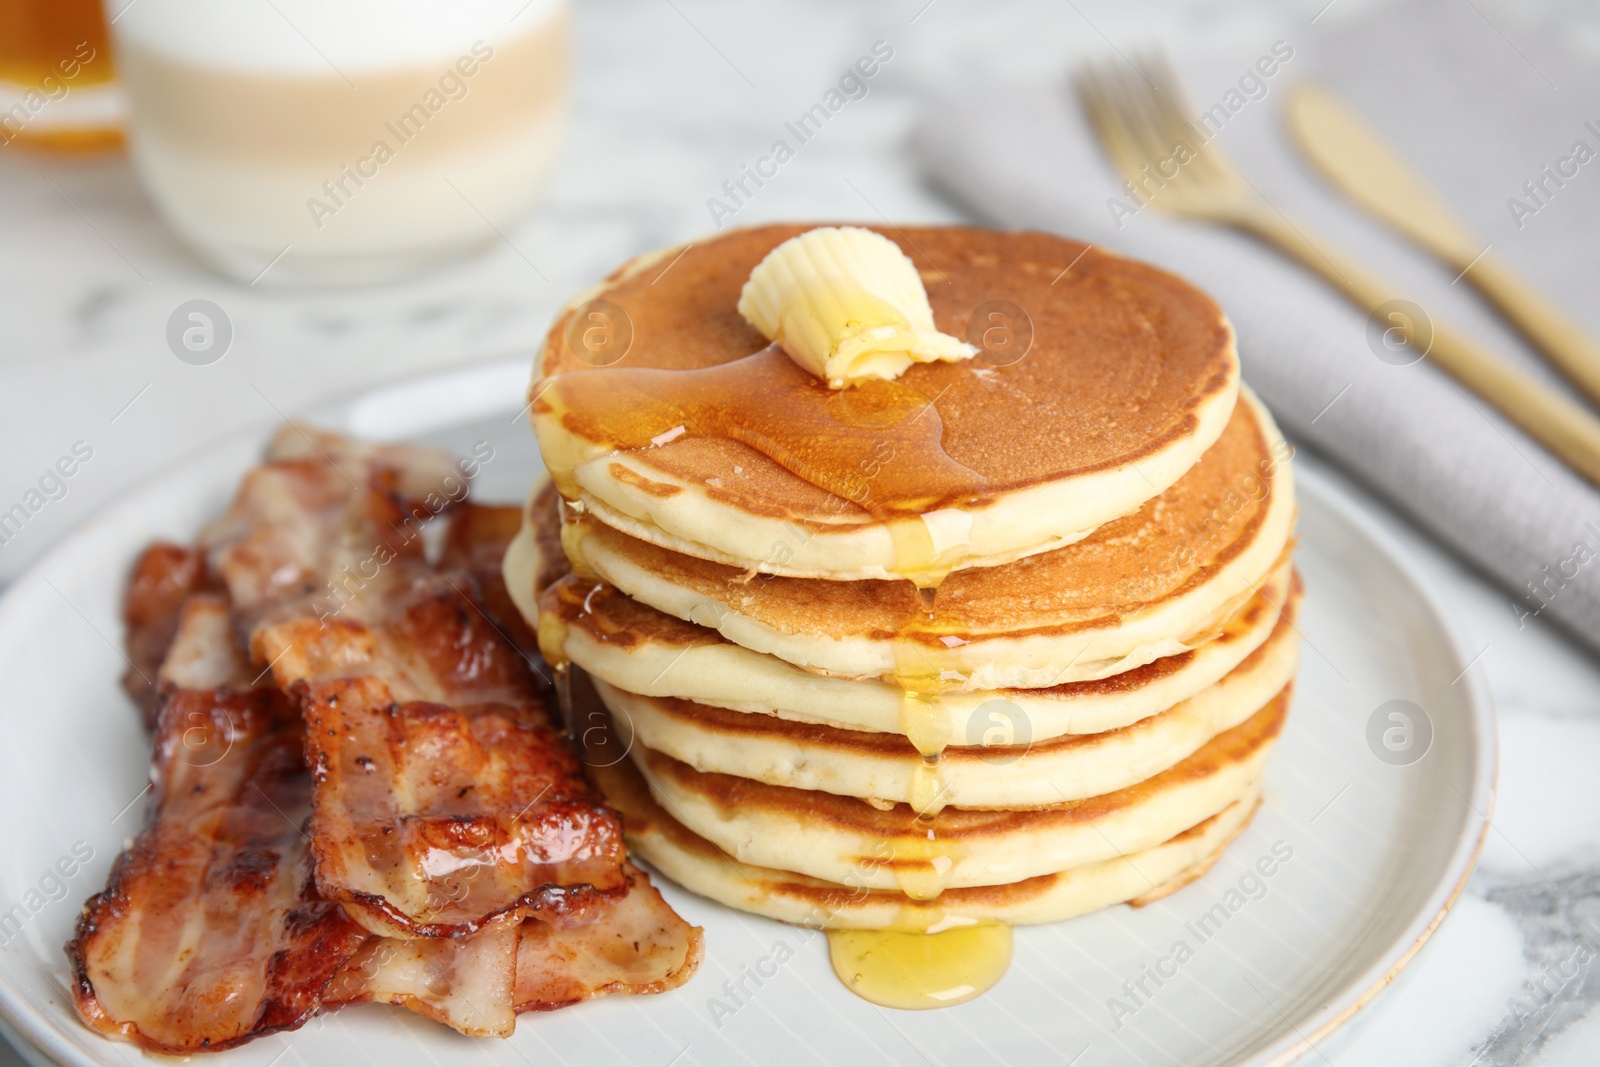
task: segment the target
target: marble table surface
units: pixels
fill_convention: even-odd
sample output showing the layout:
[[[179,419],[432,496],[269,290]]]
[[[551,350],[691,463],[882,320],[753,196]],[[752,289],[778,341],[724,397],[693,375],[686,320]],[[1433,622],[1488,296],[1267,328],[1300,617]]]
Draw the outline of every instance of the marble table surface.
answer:
[[[232,284],[207,271],[163,226],[125,161],[63,162],[0,152],[0,501],[16,499],[75,440],[90,442],[96,457],[0,554],[2,583],[106,501],[208,442],[372,383],[446,365],[532,351],[560,300],[628,256],[713,228],[706,201],[859,54],[881,38],[896,51],[866,99],[853,103],[738,212],[737,223],[779,218],[875,218],[953,222],[960,214],[923,184],[907,159],[904,134],[927,93],[995,80],[1049,77],[1112,41],[1195,49],[1270,32],[1281,19],[1309,20],[1328,0],[1125,4],[919,0],[721,5],[700,0],[577,2],[575,101],[566,152],[541,207],[479,258],[400,285],[350,290],[289,290]],[[1582,925],[1600,916],[1600,663],[1536,619],[1519,628],[1504,594],[1384,512],[1474,650],[1497,699],[1503,755],[1498,809],[1481,864],[1457,906],[1411,967],[1347,1028],[1307,1053],[1303,1061],[1367,1067],[1490,1064],[1589,1065],[1600,1061],[1600,975]],[[221,362],[197,368],[172,357],[163,336],[172,309],[196,297],[219,303],[234,324],[234,347]],[[1538,7],[1600,53],[1600,12],[1582,0]],[[0,1067],[21,1062],[0,1043]],[[1330,20],[1360,0],[1336,0]]]

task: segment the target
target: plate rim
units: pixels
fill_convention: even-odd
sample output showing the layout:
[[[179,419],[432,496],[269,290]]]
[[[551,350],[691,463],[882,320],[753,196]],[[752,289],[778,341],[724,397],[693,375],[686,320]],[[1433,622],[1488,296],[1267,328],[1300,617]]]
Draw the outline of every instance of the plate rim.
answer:
[[[1345,985],[1325,1006],[1310,1014],[1316,1026],[1304,1034],[1288,1033],[1242,1062],[1240,1067],[1286,1067],[1312,1052],[1316,1045],[1338,1031],[1377,997],[1414,959],[1456,903],[1476,869],[1492,823],[1497,797],[1500,756],[1497,715],[1486,675],[1468,655],[1460,627],[1452,622],[1434,585],[1418,567],[1410,549],[1378,521],[1369,505],[1355,497],[1337,475],[1321,468],[1334,465],[1315,451],[1312,466],[1295,468],[1297,487],[1309,481],[1326,501],[1393,565],[1437,625],[1454,663],[1464,668],[1459,681],[1466,683],[1467,722],[1475,755],[1470,790],[1465,796],[1471,814],[1458,834],[1443,876],[1399,937],[1361,975]]]
[[[1241,1067],[1287,1067],[1354,1018],[1409,965],[1458,900],[1477,865],[1491,823],[1497,795],[1499,760],[1497,717],[1485,673],[1467,658],[1462,632],[1443,608],[1440,596],[1407,547],[1372,514],[1373,506],[1355,496],[1323,456],[1311,451],[1312,465],[1296,467],[1297,484],[1309,486],[1398,573],[1436,626],[1455,665],[1463,667],[1465,722],[1474,755],[1469,793],[1464,794],[1470,814],[1462,826],[1438,883],[1402,930],[1365,970],[1283,1035],[1240,1062]],[[263,420],[196,446],[139,480],[100,506],[31,564],[0,594],[0,633],[50,583],[47,576],[78,551],[95,529],[140,499],[176,487],[209,457],[227,453],[252,442],[261,447],[279,422]],[[64,1034],[0,977],[0,1028],[19,1038],[18,1055],[65,1067],[102,1067],[96,1060],[80,1058]],[[357,387],[305,406],[294,417],[310,420],[331,419],[386,392],[531,363],[532,357],[519,354],[484,357]]]

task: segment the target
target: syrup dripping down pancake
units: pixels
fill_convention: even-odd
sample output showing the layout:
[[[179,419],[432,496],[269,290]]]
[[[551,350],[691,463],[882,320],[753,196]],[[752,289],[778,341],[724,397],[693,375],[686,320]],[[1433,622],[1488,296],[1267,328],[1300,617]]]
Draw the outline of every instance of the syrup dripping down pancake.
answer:
[[[1114,792],[1158,775],[1255,713],[1293,680],[1298,663],[1299,639],[1294,627],[1298,598],[1285,609],[1267,641],[1220,681],[1171,708],[1125,727],[1101,733],[1035,738],[1025,711],[1016,706],[990,706],[977,721],[991,724],[969,744],[966,737],[944,749],[934,770],[941,803],[954,807],[1015,810],[1037,808]],[[595,685],[626,739],[699,770],[798,790],[819,791],[883,803],[909,804],[923,755],[903,734],[870,733],[714,708],[679,699],[639,697],[595,679]]]
[[[688,889],[730,907],[798,925],[830,929],[893,929],[915,931],[965,922],[1002,922],[1018,925],[1054,922],[1117,904],[1151,897],[1165,886],[1204,871],[1249,822],[1258,805],[1258,793],[1251,792],[1158,845],[1131,854],[1010,883],[947,889],[931,899],[914,899],[896,888],[871,888],[859,871],[844,881],[829,881],[789,870],[741,862],[691,830],[653,797],[634,763],[614,740],[595,730],[587,757],[592,774],[613,806],[622,813],[630,848],[663,874]]]
[[[908,803],[885,805],[825,792],[770,785],[749,779],[703,771],[635,743],[629,752],[654,797],[685,826],[742,861],[799,872],[835,882],[855,877],[872,888],[901,888],[916,896],[928,876],[944,887],[1003,884],[1144,850],[1208,818],[1257,787],[1268,755],[1286,718],[1292,692],[1287,686],[1248,713],[1242,722],[1220,733],[1180,761],[1143,780],[1114,791],[1028,809],[944,808],[935,816],[921,818]]]
[[[555,493],[548,482],[530,498],[521,530],[508,549],[504,563],[507,587],[530,626],[538,626],[541,610],[553,660],[570,660],[617,689],[645,696],[686,700],[719,708],[856,731],[903,734],[902,690],[888,681],[835,678],[806,671],[773,656],[744,649],[711,630],[648,607],[597,580],[571,575],[561,549]],[[1291,592],[1287,569],[1280,566],[1210,642],[1107,678],[1063,683],[1046,688],[951,691],[939,696],[957,743],[975,744],[991,729],[1025,719],[1027,739],[1038,741],[1069,734],[1095,734],[1124,727],[1189,699],[1221,679],[1264,643],[1280,623]]]
[[[891,678],[914,674],[935,678],[943,689],[1037,688],[1119,674],[1164,656],[1180,654],[1215,636],[1277,565],[1289,547],[1295,512],[1288,448],[1265,409],[1247,393],[1218,441],[1181,480],[1132,514],[1108,523],[1080,542],[1008,564],[953,572],[940,587],[932,611],[911,581],[845,581],[759,576],[659,547],[582,515],[566,532],[567,553],[624,594],[668,614],[715,630],[731,642],[817,672],[849,678]]]

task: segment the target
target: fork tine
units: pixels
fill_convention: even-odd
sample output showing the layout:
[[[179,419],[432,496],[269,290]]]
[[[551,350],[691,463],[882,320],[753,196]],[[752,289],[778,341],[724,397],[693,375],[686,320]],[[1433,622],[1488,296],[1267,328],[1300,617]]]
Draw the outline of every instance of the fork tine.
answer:
[[[1120,96],[1127,122],[1136,129],[1148,162],[1153,168],[1173,154],[1174,145],[1161,120],[1157,88],[1144,71],[1130,61],[1128,69],[1121,72]]]
[[[1195,176],[1209,183],[1236,183],[1236,173],[1223,155],[1219,147],[1208,138],[1197,124],[1194,111],[1183,90],[1172,65],[1162,54],[1152,55],[1150,70],[1160,91],[1157,95],[1160,120],[1169,138],[1187,145],[1195,157],[1185,166],[1195,172]]]
[[[1145,142],[1154,162],[1164,162],[1174,154],[1180,142],[1188,143],[1192,152],[1195,147],[1182,124],[1172,122],[1173,110],[1163,85],[1155,80],[1161,74],[1159,58],[1145,56],[1143,68],[1136,69],[1139,77],[1126,79],[1126,90],[1129,100],[1128,106],[1136,121],[1143,125],[1147,131]]]
[[[1126,181],[1139,188],[1145,188],[1148,180],[1146,169],[1153,159],[1161,157],[1158,143],[1152,139],[1152,124],[1139,113],[1136,91],[1131,88],[1129,75],[1121,66],[1111,62],[1101,64],[1090,61],[1080,67],[1076,81],[1079,96],[1086,112],[1112,163]]]
[[[1188,118],[1190,107],[1177,80],[1173,68],[1161,52],[1150,52],[1145,58],[1144,68],[1149,79],[1152,116],[1170,136],[1181,132],[1187,135],[1192,128]]]
[[[1237,175],[1190,116],[1190,109],[1171,65],[1160,52],[1148,52],[1119,64],[1088,63],[1079,68],[1075,84],[1084,108],[1115,168],[1146,197],[1176,184],[1178,191],[1238,196],[1241,187]],[[1174,171],[1169,162],[1180,145],[1188,149],[1186,160]]]
[[[1160,165],[1173,155],[1174,144],[1163,122],[1158,89],[1144,71],[1135,67],[1132,72],[1124,72],[1121,82],[1121,92],[1126,120],[1140,131],[1139,137],[1146,155],[1147,163],[1163,181],[1169,180]]]
[[[1127,181],[1139,186],[1145,177],[1144,169],[1152,159],[1152,152],[1156,145],[1152,142],[1150,124],[1142,120],[1134,107],[1127,73],[1121,66],[1092,64],[1085,67],[1080,81],[1091,118],[1116,167]]]
[[[1110,113],[1103,77],[1095,61],[1087,61],[1078,68],[1074,76],[1074,88],[1084,112],[1095,132],[1106,144],[1109,152],[1114,155],[1122,143],[1121,132]],[[1120,168],[1121,160],[1113,160]]]
[[[1194,121],[1194,112],[1170,64],[1162,56],[1157,58],[1153,66],[1153,74],[1159,87],[1156,99],[1158,118],[1170,137],[1185,144],[1205,162],[1211,158],[1210,153],[1201,151],[1207,146],[1207,139]]]
[[[1114,166],[1126,180],[1133,181],[1137,176],[1145,154],[1134,137],[1125,117],[1115,103],[1116,95],[1111,84],[1113,76],[1096,63],[1090,62],[1080,67],[1075,80],[1078,94],[1088,118]]]

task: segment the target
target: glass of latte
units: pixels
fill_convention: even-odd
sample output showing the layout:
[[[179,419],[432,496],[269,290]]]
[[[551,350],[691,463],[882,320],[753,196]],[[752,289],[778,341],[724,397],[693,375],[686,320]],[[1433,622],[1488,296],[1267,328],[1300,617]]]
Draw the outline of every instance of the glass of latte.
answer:
[[[560,139],[567,79],[566,0],[106,0],[129,104],[130,145],[138,170],[165,219],[202,257],[226,274],[250,282],[375,282],[401,277],[485,246],[528,210],[553,162]]]

